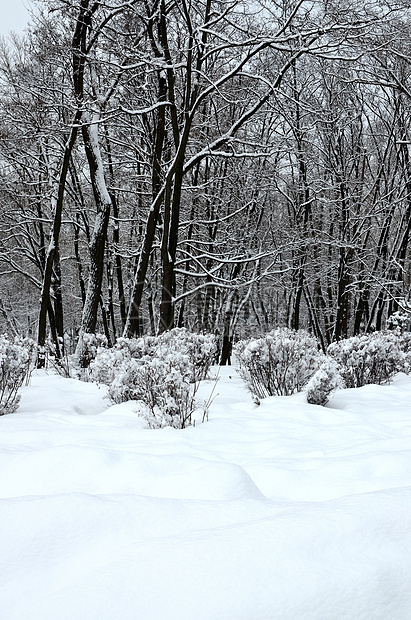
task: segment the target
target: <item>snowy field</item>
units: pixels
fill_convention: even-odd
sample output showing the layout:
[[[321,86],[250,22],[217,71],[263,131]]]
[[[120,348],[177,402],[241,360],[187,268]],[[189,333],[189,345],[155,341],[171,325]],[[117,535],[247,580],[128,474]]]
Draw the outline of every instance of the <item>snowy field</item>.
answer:
[[[257,408],[232,368],[223,368],[208,422],[185,430],[148,430],[129,404],[110,406],[101,387],[55,376],[37,375],[24,390],[18,413],[0,418],[0,617],[4,620],[378,620],[411,620],[411,378],[399,374],[390,386],[372,386],[338,392],[326,408],[305,404],[302,396],[268,398]],[[203,397],[212,390],[212,382],[202,384]]]

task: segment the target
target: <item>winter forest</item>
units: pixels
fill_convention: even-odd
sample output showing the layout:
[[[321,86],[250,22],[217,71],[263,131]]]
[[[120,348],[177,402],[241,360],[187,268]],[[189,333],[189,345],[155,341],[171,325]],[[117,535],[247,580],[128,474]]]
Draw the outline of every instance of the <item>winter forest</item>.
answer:
[[[411,3],[404,0],[33,0],[32,18],[23,34],[0,37],[0,616],[12,620],[411,620]]]
[[[410,16],[407,2],[352,2],[320,0],[139,0],[96,2],[88,0],[41,0],[25,35],[2,40],[0,52],[0,331],[33,337],[41,347],[49,340],[60,355],[64,345],[74,347],[78,333],[104,333],[110,344],[120,336],[154,335],[178,326],[218,336],[220,363],[228,361],[232,342],[282,326],[308,329],[325,348],[335,340],[386,328],[388,317],[410,304],[411,146]]]

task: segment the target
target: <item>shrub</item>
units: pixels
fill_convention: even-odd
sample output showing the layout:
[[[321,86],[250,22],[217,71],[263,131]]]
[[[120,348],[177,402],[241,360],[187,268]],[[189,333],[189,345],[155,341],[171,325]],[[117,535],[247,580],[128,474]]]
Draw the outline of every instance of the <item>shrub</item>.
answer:
[[[20,399],[19,390],[25,380],[27,381],[30,375],[36,354],[36,344],[30,339],[24,339],[16,338],[11,342],[6,335],[0,337],[0,415],[13,413],[17,410]]]
[[[177,353],[187,357],[190,364],[190,381],[195,382],[205,379],[214,360],[217,348],[215,336],[210,334],[203,335],[191,333],[184,328],[176,328],[157,337],[149,336],[138,338],[119,338],[113,348],[100,348],[97,355],[90,365],[90,379],[97,382],[109,384],[114,380],[117,370],[126,360],[148,358],[168,359],[172,353]]]
[[[153,338],[149,337],[135,339],[119,338],[116,343],[112,348],[101,347],[98,351],[97,354],[90,364],[89,371],[89,379],[95,382],[110,385],[124,366],[132,360],[139,360],[146,356],[153,357],[154,351]]]
[[[399,335],[394,332],[375,332],[375,333],[356,336],[330,344],[327,352],[336,362],[340,373],[347,388],[355,388],[370,384],[379,384],[387,382],[398,372],[406,369],[407,355],[402,349],[401,339]]]
[[[91,380],[107,384],[111,400],[116,403],[132,400],[138,401],[140,412],[147,420],[151,427],[156,428],[168,425],[178,428],[182,428],[191,423],[193,411],[198,407],[195,395],[198,388],[198,382],[206,377],[215,355],[216,345],[214,336],[193,334],[184,329],[176,329],[156,337],[147,336],[135,339],[120,338],[112,349],[101,348],[90,365],[89,374]]]
[[[396,331],[400,333],[407,331],[407,327],[410,325],[411,313],[403,310],[404,311],[397,311],[390,316],[387,321],[387,326],[389,330]]]
[[[343,387],[343,381],[338,369],[336,361],[326,355],[318,369],[311,378],[306,386],[307,402],[311,404],[315,404],[324,406],[328,401],[331,394],[338,388]]]
[[[86,333],[80,333],[78,342],[75,354],[72,356],[71,363],[75,368],[88,368],[91,362],[95,359],[98,352],[101,348],[105,348],[109,345],[106,336],[102,334]]]
[[[286,328],[279,328],[270,332],[261,338],[247,341],[241,341],[235,345],[234,351],[240,365],[238,371],[248,388],[257,399],[273,395],[289,395],[302,390],[318,367],[322,357],[316,339],[303,330],[296,331]]]
[[[217,349],[215,336],[211,334],[199,334],[190,332],[185,328],[176,328],[164,333],[158,337],[155,349],[155,354],[161,358],[168,355],[171,352],[177,352],[188,357],[192,368],[191,382],[203,380],[207,377],[209,370],[215,359]]]
[[[176,428],[183,428],[191,423],[192,415],[197,406],[195,396],[197,385],[191,382],[192,367],[187,357],[177,352],[162,359],[146,357],[139,359],[129,359],[122,364],[115,378],[111,383],[108,390],[111,400],[116,403],[132,400],[138,401],[140,406],[140,412],[146,419],[151,428],[159,428],[165,426],[172,426]]]

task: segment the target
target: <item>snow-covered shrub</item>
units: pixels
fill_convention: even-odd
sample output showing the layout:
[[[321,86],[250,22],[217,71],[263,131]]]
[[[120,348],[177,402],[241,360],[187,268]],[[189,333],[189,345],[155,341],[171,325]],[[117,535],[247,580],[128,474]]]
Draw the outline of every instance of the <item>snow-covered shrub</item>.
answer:
[[[191,423],[192,414],[197,407],[195,396],[197,384],[191,381],[192,373],[192,365],[186,355],[176,352],[162,359],[146,356],[139,359],[131,358],[124,361],[117,370],[116,376],[110,384],[108,392],[111,399],[115,404],[131,400],[138,401],[140,413],[147,421],[151,428],[158,428],[166,426],[172,426],[176,428],[183,428]]]
[[[411,331],[404,331],[397,334],[400,349],[403,357],[402,362],[402,366],[399,370],[409,374],[411,373]]]
[[[180,354],[188,359],[190,366],[190,381],[195,382],[205,379],[214,360],[217,347],[214,334],[194,334],[183,328],[176,328],[157,337],[151,336],[146,336],[138,338],[119,338],[113,348],[100,348],[94,360],[90,362],[89,375],[91,380],[102,383],[109,384],[113,381],[119,367],[127,360],[147,358],[155,358],[169,361],[171,354]]]
[[[116,341],[115,348],[120,351],[127,351],[130,355],[130,357],[138,359],[146,355],[153,355],[156,348],[157,338],[153,336],[144,336],[139,338],[129,338],[119,337]]]
[[[103,334],[83,333],[85,332],[79,334],[79,339],[75,354],[72,357],[71,362],[73,367],[84,368],[88,368],[90,364],[95,358],[99,350],[108,346],[107,337]]]
[[[311,378],[306,386],[307,402],[311,404],[315,404],[323,406],[327,403],[331,394],[338,388],[343,387],[343,380],[338,370],[337,363],[333,359],[328,356],[324,356],[323,360],[320,366]]]
[[[28,380],[35,360],[36,352],[36,344],[30,339],[15,338],[12,342],[6,335],[0,336],[0,415],[13,413],[17,410],[20,399],[18,392],[24,381]]]
[[[111,348],[103,348],[99,350],[95,358],[90,364],[88,371],[88,376],[90,381],[103,384],[108,385],[113,381],[122,364],[131,359],[132,359],[130,353],[126,350],[115,346]]]
[[[89,379],[95,382],[110,385],[121,370],[132,360],[139,360],[146,356],[153,357],[155,350],[155,337],[146,336],[141,338],[118,338],[114,346],[110,348],[102,347],[98,350],[97,354],[90,364],[89,369]]]
[[[188,331],[186,328],[175,328],[160,335],[157,340],[157,345],[155,349],[155,354],[161,358],[168,355],[172,352],[177,352],[188,357],[192,366],[192,374],[191,381],[199,381],[205,379],[215,359],[217,348],[215,335],[211,334],[199,334]]]
[[[330,344],[326,353],[336,361],[340,373],[347,388],[355,388],[370,384],[380,384],[389,381],[394,374],[405,369],[407,356],[402,349],[401,340],[398,334],[394,332],[375,332],[375,333],[356,336]]]
[[[404,355],[404,361],[402,370],[405,372],[410,373],[411,369],[411,331],[409,331],[411,324],[411,311],[401,310],[392,314],[387,321],[387,323],[389,330],[397,335],[399,343],[399,346]]]
[[[390,316],[387,321],[387,325],[388,329],[396,331],[401,333],[406,331],[410,324],[411,317],[409,312],[403,311],[397,311]]]
[[[403,353],[405,357],[404,367],[404,371],[409,373],[411,370],[411,331],[405,331],[398,335],[400,348]]]
[[[153,428],[168,425],[181,429],[191,422],[191,416],[197,405],[195,397],[199,381],[205,378],[214,359],[216,345],[214,336],[194,334],[185,329],[175,329],[156,337],[148,336],[133,339],[119,338],[113,348],[100,348],[89,368],[89,376],[91,380],[108,385],[110,399],[116,403],[132,400],[138,401],[140,410]]]
[[[302,390],[317,369],[322,358],[316,339],[303,330],[296,331],[286,328],[279,328],[270,332],[260,339],[254,339],[247,341],[241,341],[235,345],[234,351],[240,365],[238,371],[248,388],[256,398],[263,398],[273,395],[289,395]]]

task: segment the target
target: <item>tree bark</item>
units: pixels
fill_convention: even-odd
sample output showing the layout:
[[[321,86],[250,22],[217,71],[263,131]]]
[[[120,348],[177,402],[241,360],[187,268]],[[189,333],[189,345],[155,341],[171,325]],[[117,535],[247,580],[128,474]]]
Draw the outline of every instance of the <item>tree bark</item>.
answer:
[[[90,244],[90,260],[88,284],[86,298],[83,310],[81,328],[82,333],[94,333],[96,328],[98,308],[100,301],[105,258],[105,247],[111,204],[111,199],[106,184],[101,153],[98,136],[98,127],[99,117],[95,117],[82,125],[83,138],[89,167],[90,175],[97,211],[95,222]]]
[[[53,202],[54,211],[53,226],[45,263],[38,326],[38,340],[39,350],[38,367],[44,367],[45,362],[44,349],[46,338],[46,319],[50,301],[50,292],[55,255],[58,248],[59,238],[61,227],[63,204],[66,184],[72,152],[77,138],[79,125],[82,117],[82,104],[84,81],[84,72],[86,49],[86,41],[87,31],[90,19],[89,0],[81,0],[80,8],[72,41],[73,57],[73,73],[74,89],[77,106],[69,136],[64,151],[58,183],[57,195]]]

